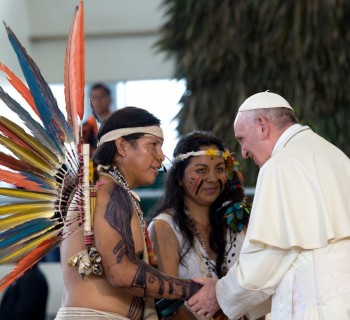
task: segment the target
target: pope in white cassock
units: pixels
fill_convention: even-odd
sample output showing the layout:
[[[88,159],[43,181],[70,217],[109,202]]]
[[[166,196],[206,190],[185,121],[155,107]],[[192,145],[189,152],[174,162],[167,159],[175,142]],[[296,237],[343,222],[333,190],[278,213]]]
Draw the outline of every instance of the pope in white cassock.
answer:
[[[320,319],[339,320],[350,319],[350,160],[342,151],[312,131],[309,127],[298,124],[292,108],[284,98],[271,92],[262,92],[249,97],[240,107],[234,123],[235,136],[241,147],[243,158],[250,158],[260,167],[251,216],[245,240],[238,260],[225,277],[219,280],[200,278],[194,279],[205,286],[188,301],[193,310],[210,318],[220,307],[230,319],[237,319],[247,314],[252,320],[271,311],[272,320]]]

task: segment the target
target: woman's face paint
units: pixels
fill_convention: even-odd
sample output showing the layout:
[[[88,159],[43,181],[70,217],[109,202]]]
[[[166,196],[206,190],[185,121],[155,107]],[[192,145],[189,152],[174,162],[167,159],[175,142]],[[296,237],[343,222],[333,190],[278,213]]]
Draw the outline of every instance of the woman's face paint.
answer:
[[[200,203],[205,204],[210,206],[222,192],[224,184],[226,183],[226,175],[224,159],[218,157],[199,156],[191,158],[188,165],[185,170],[184,176],[181,184],[184,190],[184,197],[189,201],[194,201]]]
[[[220,194],[223,190],[223,183],[221,179],[219,179],[220,190]]]
[[[190,181],[190,189],[192,193],[198,193],[198,186],[202,184],[202,180],[204,180],[200,177],[194,177],[189,180],[194,182],[192,184]]]

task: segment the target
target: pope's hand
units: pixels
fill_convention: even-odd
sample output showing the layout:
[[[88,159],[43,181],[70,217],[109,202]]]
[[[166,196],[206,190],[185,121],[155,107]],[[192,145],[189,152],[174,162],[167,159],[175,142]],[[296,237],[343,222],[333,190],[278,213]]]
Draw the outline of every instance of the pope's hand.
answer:
[[[199,315],[203,315],[208,319],[212,317],[220,308],[220,307],[216,298],[216,288],[217,279],[209,278],[194,278],[193,281],[197,283],[204,285],[200,290],[187,301],[188,305],[191,309],[191,310],[195,312]]]

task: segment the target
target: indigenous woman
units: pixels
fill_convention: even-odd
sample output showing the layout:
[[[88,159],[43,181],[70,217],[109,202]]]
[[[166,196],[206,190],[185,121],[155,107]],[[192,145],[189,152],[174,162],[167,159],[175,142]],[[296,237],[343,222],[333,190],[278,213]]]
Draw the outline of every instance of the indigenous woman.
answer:
[[[195,131],[181,138],[174,151],[174,160],[166,178],[166,185],[164,198],[157,207],[155,215],[150,225],[150,235],[153,243],[159,270],[173,276],[184,278],[203,277],[221,278],[237,260],[244,238],[244,229],[248,222],[249,211],[244,201],[244,193],[241,186],[242,178],[241,174],[238,170],[238,164],[224,147],[222,141],[209,132]],[[176,319],[202,319],[198,316],[194,316],[187,308],[182,308]]]

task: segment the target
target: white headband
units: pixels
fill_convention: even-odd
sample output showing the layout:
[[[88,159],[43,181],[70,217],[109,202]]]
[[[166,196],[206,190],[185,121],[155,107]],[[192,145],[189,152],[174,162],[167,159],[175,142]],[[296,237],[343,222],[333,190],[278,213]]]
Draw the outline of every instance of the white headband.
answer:
[[[98,146],[102,145],[104,143],[109,141],[113,141],[121,137],[136,133],[141,133],[150,134],[160,138],[163,139],[163,133],[162,129],[158,126],[149,126],[145,127],[134,127],[124,128],[113,130],[103,135],[99,141]]]

